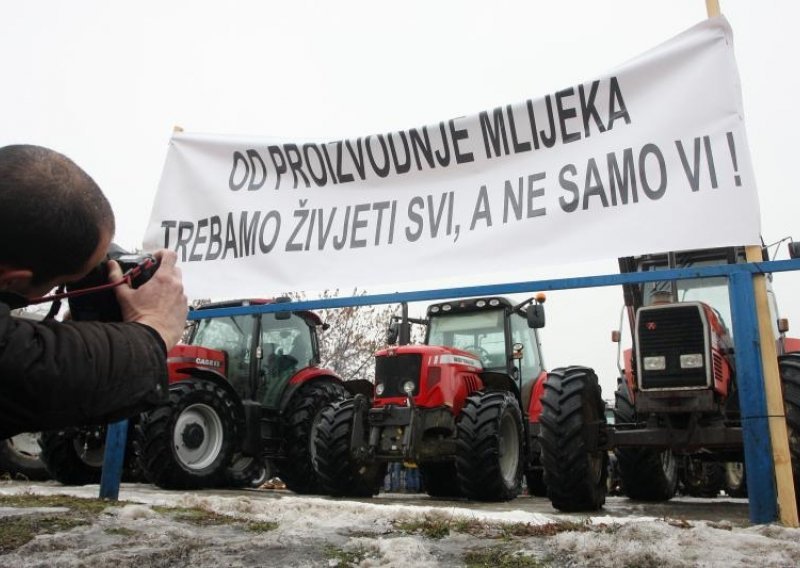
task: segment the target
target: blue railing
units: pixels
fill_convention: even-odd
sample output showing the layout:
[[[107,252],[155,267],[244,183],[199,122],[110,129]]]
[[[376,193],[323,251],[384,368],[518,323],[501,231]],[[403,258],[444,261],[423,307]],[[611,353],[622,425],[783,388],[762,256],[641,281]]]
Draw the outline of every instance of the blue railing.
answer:
[[[286,311],[324,309],[406,302],[425,302],[457,298],[625,285],[656,281],[680,280],[720,276],[728,278],[738,381],[742,418],[746,470],[751,522],[768,523],[777,520],[778,516],[774,470],[763,376],[757,314],[752,279],[755,275],[800,270],[800,259],[790,260],[671,269],[646,272],[539,280],[512,283],[369,295],[197,310],[189,313],[189,320],[203,318]],[[118,497],[127,430],[127,420],[109,426],[100,497],[114,499]]]

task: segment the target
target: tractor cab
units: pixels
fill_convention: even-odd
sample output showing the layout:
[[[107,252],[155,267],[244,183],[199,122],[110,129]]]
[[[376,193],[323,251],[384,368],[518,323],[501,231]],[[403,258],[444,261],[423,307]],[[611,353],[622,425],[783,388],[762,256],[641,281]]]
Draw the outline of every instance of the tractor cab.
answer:
[[[181,362],[176,365],[171,377],[172,382],[183,379],[191,366],[202,367],[219,372],[233,388],[240,398],[257,400],[266,407],[277,408],[281,395],[290,379],[303,369],[319,364],[319,345],[316,330],[322,323],[318,316],[311,312],[303,311],[262,314],[250,314],[196,319],[183,344],[176,346]],[[217,308],[268,303],[264,300],[243,301],[206,304],[199,311]],[[170,357],[174,359],[177,353],[171,352]],[[196,354],[194,358],[186,356],[191,353]]]

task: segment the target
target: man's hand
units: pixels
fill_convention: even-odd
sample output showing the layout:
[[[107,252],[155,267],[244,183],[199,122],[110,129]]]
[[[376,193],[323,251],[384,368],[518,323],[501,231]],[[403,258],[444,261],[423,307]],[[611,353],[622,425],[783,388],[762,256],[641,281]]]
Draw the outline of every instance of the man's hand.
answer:
[[[151,279],[137,289],[122,285],[115,288],[116,296],[121,308],[123,321],[146,324],[156,330],[164,341],[168,350],[179,341],[183,332],[188,311],[187,298],[184,293],[180,268],[176,267],[177,256],[174,251],[163,249],[153,254],[161,262]],[[116,261],[110,260],[109,265],[109,279],[115,282],[121,280],[123,276],[121,269]]]

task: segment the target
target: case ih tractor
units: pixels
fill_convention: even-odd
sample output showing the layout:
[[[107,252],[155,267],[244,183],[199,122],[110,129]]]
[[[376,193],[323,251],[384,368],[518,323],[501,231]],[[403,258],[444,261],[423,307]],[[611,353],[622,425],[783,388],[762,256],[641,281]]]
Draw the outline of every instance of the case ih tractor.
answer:
[[[615,407],[615,429],[612,440],[624,491],[630,498],[653,501],[668,500],[675,494],[678,478],[682,476],[687,492],[701,495],[719,492],[728,473],[730,492],[743,491],[743,447],[739,397],[731,331],[730,303],[726,277],[654,282],[624,286],[625,308],[632,332],[633,348],[625,351],[623,376],[619,379]],[[778,319],[774,296],[768,288],[768,296],[779,357],[779,364],[795,482],[797,487],[800,462],[800,352],[800,342],[783,336],[789,325]],[[623,258],[619,260],[622,273],[745,262],[743,248],[722,248]]]
[[[370,496],[376,494],[388,462],[411,461],[418,465],[426,492],[433,497],[463,496],[473,500],[494,501],[509,500],[519,495],[523,473],[533,493],[543,492],[539,442],[540,397],[546,381],[560,384],[568,377],[580,376],[590,388],[600,389],[592,370],[578,366],[545,373],[537,330],[544,325],[543,294],[515,306],[503,298],[481,298],[440,303],[429,306],[426,319],[415,322],[426,324],[425,345],[394,345],[377,352],[374,399],[362,395],[330,405],[323,410],[314,431],[315,463],[324,491],[336,496]],[[606,452],[596,452],[598,478],[595,483],[604,484]],[[410,335],[401,331],[409,324],[405,321],[400,325],[401,337]],[[602,407],[591,409],[602,420]]]
[[[310,311],[291,311],[287,304],[287,311],[265,314],[227,316],[200,319],[195,322],[187,340],[170,351],[168,360],[170,385],[169,404],[141,416],[137,428],[136,444],[139,463],[150,481],[163,488],[197,488],[224,485],[247,485],[272,463],[288,488],[299,493],[318,492],[317,478],[311,462],[312,454],[309,441],[312,424],[323,406],[350,397],[347,388],[355,388],[360,381],[344,382],[331,371],[320,368],[317,328],[324,327],[318,316]],[[270,302],[253,300],[204,305],[200,310]],[[371,385],[363,380],[363,385],[371,390]]]

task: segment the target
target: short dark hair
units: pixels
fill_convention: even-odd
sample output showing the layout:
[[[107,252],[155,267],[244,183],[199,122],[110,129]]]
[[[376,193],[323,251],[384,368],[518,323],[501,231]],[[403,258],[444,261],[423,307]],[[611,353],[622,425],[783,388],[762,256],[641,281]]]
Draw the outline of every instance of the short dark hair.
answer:
[[[113,235],[115,229],[114,216],[110,204],[94,180],[70,159],[54,150],[34,145],[11,145],[0,148],[0,263],[32,270],[34,282],[45,282],[60,275],[76,273],[83,268],[97,248],[104,230]]]

